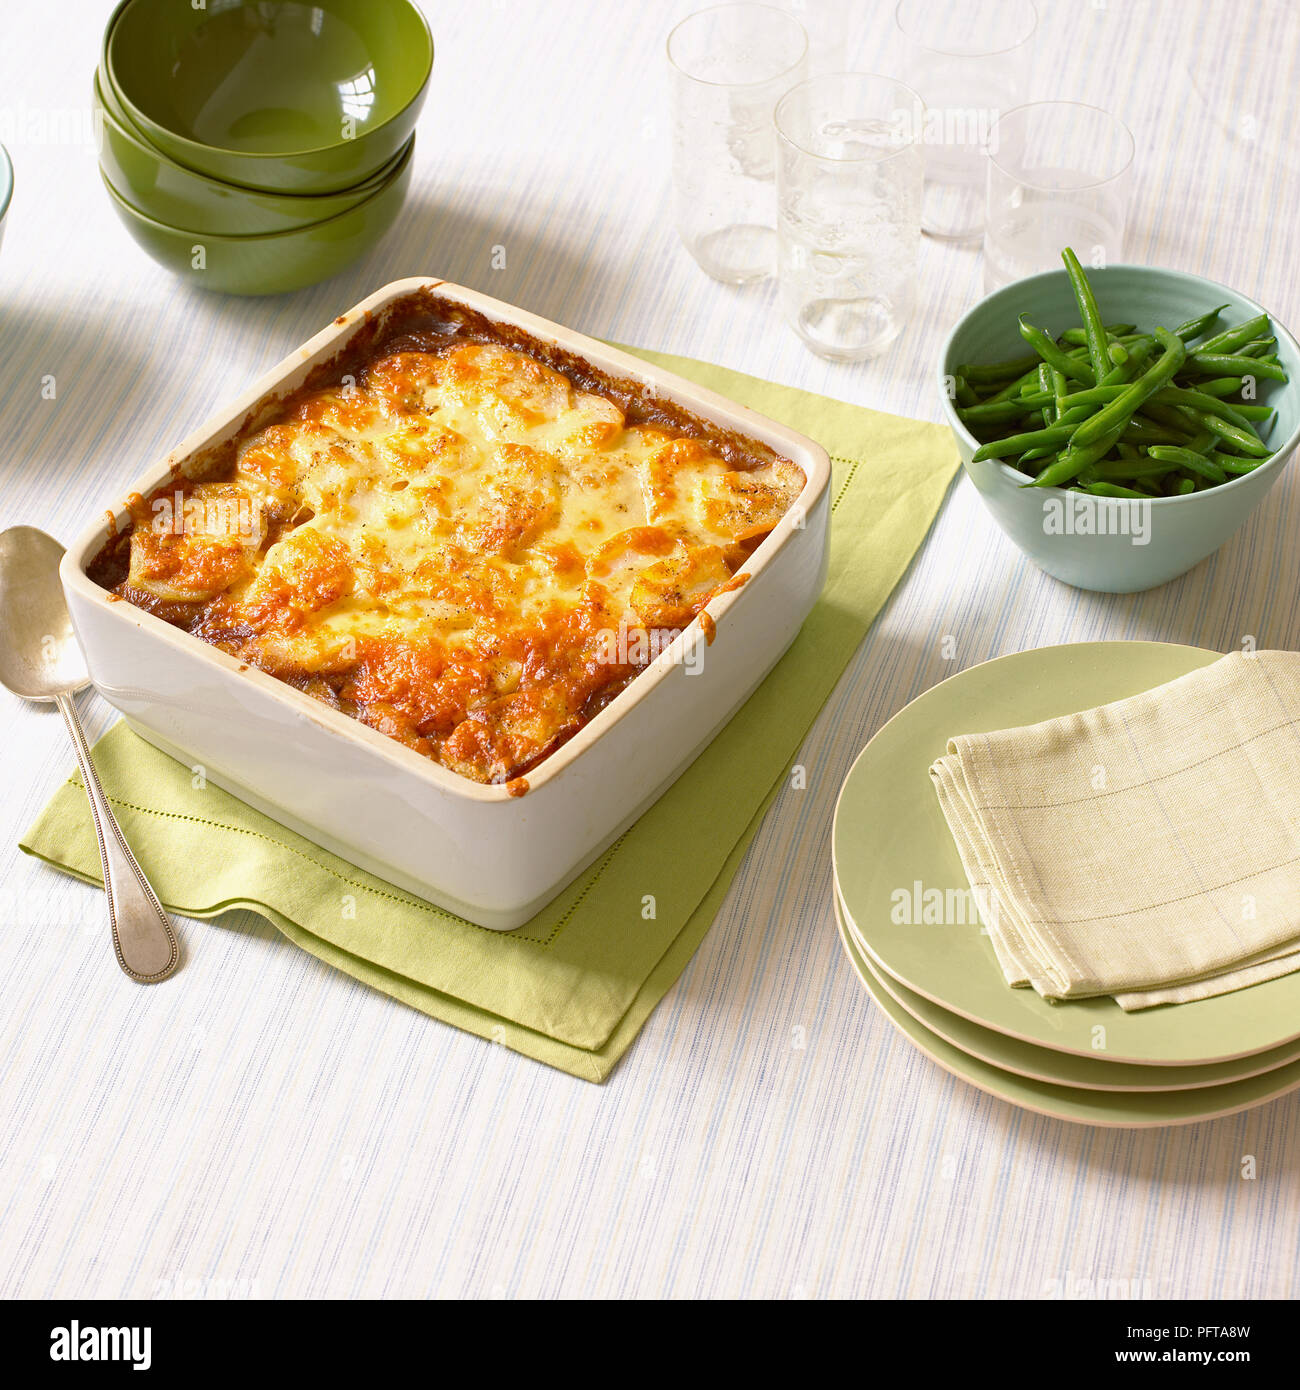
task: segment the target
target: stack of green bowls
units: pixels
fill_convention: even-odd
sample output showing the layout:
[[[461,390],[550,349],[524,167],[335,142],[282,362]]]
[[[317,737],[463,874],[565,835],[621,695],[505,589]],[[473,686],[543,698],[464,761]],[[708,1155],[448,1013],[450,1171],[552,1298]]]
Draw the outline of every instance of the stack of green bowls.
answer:
[[[421,12],[408,0],[230,0],[199,7],[173,0],[121,0],[105,31],[94,87],[94,106],[103,128],[99,170],[117,213],[132,236],[155,260],[201,287],[236,294],[269,294],[297,289],[327,278],[373,246],[394,222],[409,185],[417,119],[426,96],[433,58],[433,42]]]

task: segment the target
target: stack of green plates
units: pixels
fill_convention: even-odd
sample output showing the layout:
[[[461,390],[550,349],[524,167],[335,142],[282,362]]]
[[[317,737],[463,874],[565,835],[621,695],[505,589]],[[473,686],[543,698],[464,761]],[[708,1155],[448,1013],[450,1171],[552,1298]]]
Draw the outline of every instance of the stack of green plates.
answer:
[[[1211,999],[1126,1013],[1108,997],[1050,1004],[1031,990],[1007,987],[979,918],[927,770],[953,736],[1029,724],[1136,694],[1217,659],[1219,654],[1191,647],[1141,642],[1082,643],[1025,652],[971,668],[931,689],[884,726],[856,761],[839,796],[833,832],[836,915],[845,952],[869,993],[894,1025],[942,1068],[1002,1100],[1061,1119],[1102,1126],[1139,1127],[1192,1123],[1256,1106],[1300,1087],[1300,972]]]

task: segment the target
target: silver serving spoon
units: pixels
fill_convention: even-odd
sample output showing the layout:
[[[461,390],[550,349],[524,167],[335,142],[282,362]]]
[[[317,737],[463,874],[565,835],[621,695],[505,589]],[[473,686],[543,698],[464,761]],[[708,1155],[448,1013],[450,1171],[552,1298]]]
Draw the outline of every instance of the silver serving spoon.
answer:
[[[64,550],[53,538],[34,528],[19,526],[0,533],[0,683],[22,699],[55,703],[63,716],[74,743],[97,834],[115,952],[121,969],[134,980],[149,984],[169,977],[179,962],[179,950],[173,927],[125,840],[97,776],[72,696],[90,682],[73,630],[58,573]]]

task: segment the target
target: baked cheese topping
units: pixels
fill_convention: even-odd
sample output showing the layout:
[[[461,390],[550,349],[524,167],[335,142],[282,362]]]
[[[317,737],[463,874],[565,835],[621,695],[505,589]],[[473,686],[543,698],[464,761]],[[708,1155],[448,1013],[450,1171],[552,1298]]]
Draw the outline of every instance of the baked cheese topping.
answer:
[[[524,354],[492,344],[460,344],[436,353],[400,352],[373,362],[358,381],[313,394],[240,446],[231,478],[186,486],[159,525],[159,498],[137,507],[124,597],[175,614],[198,636],[339,708],[470,779],[496,783],[516,778],[569,737],[729,585],[756,543],[788,510],[806,481],[797,466],[779,458],[750,471],[733,469],[711,444],[648,426],[628,425],[618,406]]]

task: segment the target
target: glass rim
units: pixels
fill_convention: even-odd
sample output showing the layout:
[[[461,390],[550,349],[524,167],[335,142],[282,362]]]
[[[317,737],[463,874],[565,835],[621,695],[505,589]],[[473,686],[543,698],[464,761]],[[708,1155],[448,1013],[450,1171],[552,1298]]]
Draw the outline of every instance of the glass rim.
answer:
[[[696,11],[680,20],[669,33],[665,45],[666,56],[671,67],[683,77],[702,86],[724,89],[743,89],[761,87],[779,80],[798,68],[809,54],[810,42],[806,28],[790,11],[771,4],[760,3],[756,0],[724,0],[724,3],[715,4]],[[780,16],[782,20],[794,25],[802,41],[799,53],[788,66],[770,76],[751,81],[737,82],[717,81],[699,76],[687,70],[673,55],[673,41],[683,28],[706,15],[716,14],[725,10],[745,10]]]
[[[776,103],[773,109],[773,124],[779,139],[807,158],[831,165],[842,167],[854,165],[880,165],[894,159],[922,141],[924,137],[924,125],[928,110],[921,96],[909,85],[889,75],[872,72],[850,70],[841,72],[821,73],[808,78],[789,89]],[[783,128],[780,116],[781,110],[788,100],[806,89],[827,81],[847,77],[888,83],[913,99],[920,114],[919,128],[912,137],[900,143],[898,147],[876,157],[865,155],[846,158],[823,154],[810,149]]]
[[[941,48],[917,38],[903,23],[901,13],[910,0],[897,0],[894,11],[895,28],[910,42],[930,53],[953,58],[987,58],[1005,55],[1024,45],[1036,33],[1039,26],[1040,17],[1036,0],[1021,0],[1028,8],[1030,19],[1029,26],[1023,35],[1011,43],[995,49],[968,51]]]
[[[1001,113],[990,129],[986,152],[989,162],[1008,178],[1025,187],[1044,193],[1073,192],[1098,188],[1121,178],[1133,165],[1136,153],[1136,141],[1127,123],[1113,113],[1089,103],[1052,99],[1025,103]],[[1051,107],[1076,109],[1101,116],[1122,132],[1129,145],[1127,156],[1114,172],[1073,186],[1068,190],[1050,188],[1008,168],[1000,162],[994,150],[998,143],[994,137],[1004,121],[1023,112]]]

